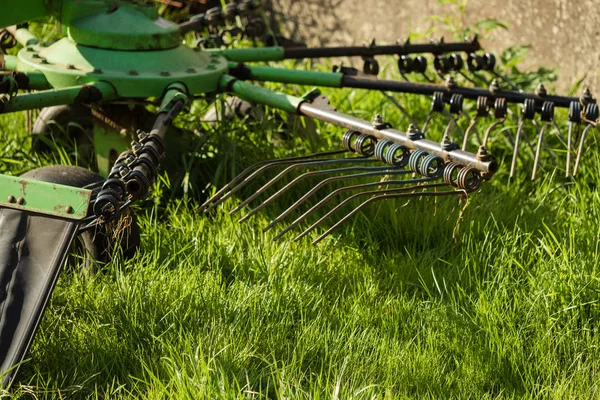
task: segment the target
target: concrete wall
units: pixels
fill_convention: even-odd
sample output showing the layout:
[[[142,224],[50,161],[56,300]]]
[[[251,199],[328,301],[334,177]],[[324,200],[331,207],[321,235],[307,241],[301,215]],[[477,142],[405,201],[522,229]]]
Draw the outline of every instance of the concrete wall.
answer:
[[[275,18],[279,21],[287,34],[310,45],[337,45],[360,44],[371,37],[388,43],[407,36],[411,31],[428,35],[429,29],[437,30],[436,35],[440,35],[440,24],[428,18],[435,15],[450,15],[466,25],[488,18],[496,19],[508,25],[508,30],[496,30],[482,42],[486,50],[499,54],[501,50],[510,45],[532,45],[528,61],[521,66],[529,70],[542,66],[558,70],[559,79],[555,89],[565,93],[577,79],[586,77],[584,83],[591,88],[594,94],[600,96],[600,0],[470,0],[462,17],[455,6],[440,3],[436,0],[270,0]]]

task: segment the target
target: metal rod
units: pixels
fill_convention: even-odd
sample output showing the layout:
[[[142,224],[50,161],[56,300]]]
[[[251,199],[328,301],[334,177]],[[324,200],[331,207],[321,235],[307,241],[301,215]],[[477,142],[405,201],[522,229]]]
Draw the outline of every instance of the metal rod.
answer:
[[[276,240],[292,229],[308,216],[313,213],[319,208],[333,198],[342,192],[366,188],[376,186],[385,186],[399,184],[413,184],[431,181],[431,178],[414,178],[416,179],[402,180],[391,180],[371,182],[363,184],[353,185],[340,188],[333,191],[326,196],[304,213],[296,219],[289,225],[275,236],[272,240]],[[281,221],[288,213],[288,209],[274,220],[266,227],[262,230],[265,232],[277,223]],[[398,174],[410,173],[413,171],[398,171],[393,174]]]
[[[232,180],[220,189],[212,196],[208,199],[199,207],[198,212],[201,212],[207,209],[210,203],[217,201],[223,197],[226,191],[231,188],[253,171],[259,168],[267,165],[276,163],[277,165],[290,164],[298,161],[321,157],[329,156],[343,153],[347,150],[339,150],[335,151],[312,154],[305,156],[292,157],[283,159],[278,159],[277,161],[269,160],[256,163],[245,169]]]
[[[475,100],[479,97],[486,97],[491,104],[497,98],[505,98],[507,102],[514,103],[522,103],[527,99],[533,99],[540,105],[545,101],[551,101],[558,107],[568,108],[571,101],[579,101],[578,97],[552,96],[537,96],[536,94],[512,91],[507,91],[501,90],[492,92],[486,89],[454,86],[450,88],[445,86],[429,84],[375,79],[344,75],[342,82],[342,87],[379,90],[383,90],[396,92],[429,95],[433,95],[434,92],[443,92],[445,96],[449,99],[452,94],[461,94],[464,98]]]
[[[377,46],[330,47],[310,48],[285,48],[277,46],[252,49],[239,49],[211,50],[220,54],[230,61],[243,62],[274,61],[290,59],[327,58],[360,56],[371,57],[378,55],[401,55],[419,53],[428,53],[439,54],[449,52],[465,52],[469,53],[477,51],[481,49],[480,44],[475,40],[468,42],[445,43],[433,44],[412,44]]]
[[[323,182],[329,183],[330,182],[348,179],[354,179],[367,176],[384,175],[395,172],[393,166],[381,166],[377,167],[355,167],[313,171],[307,172],[298,176],[252,210],[239,221],[243,222],[291,189],[295,185],[302,180],[313,176],[334,173],[353,171],[371,171],[364,173],[338,176],[326,179],[313,188],[297,202],[295,204],[296,206],[300,204],[319,188],[323,186]],[[403,173],[408,173],[413,171],[404,170]]]
[[[329,165],[343,163],[356,163],[379,162],[379,160],[362,157],[353,158],[333,159],[318,161],[312,161],[301,163],[297,163],[290,166],[285,169],[277,175],[255,192],[248,198],[230,212],[231,216],[240,210],[280,180],[287,174],[293,170],[298,168]],[[335,169],[331,170],[322,170],[317,172],[322,173],[329,173],[337,171],[341,172],[346,171],[353,171],[364,170],[365,167],[356,167],[352,167]]]
[[[350,116],[334,111],[324,109],[309,103],[300,103],[299,110],[300,114],[339,126],[358,131],[363,133],[372,135],[378,139],[386,139],[405,146],[414,150],[421,150],[434,155],[442,157],[445,161],[471,167],[488,174],[494,174],[498,169],[498,163],[494,160],[480,159],[477,155],[460,150],[445,151],[440,144],[426,139],[414,140],[409,139],[406,133],[393,129],[387,129],[379,130],[373,127],[372,123],[361,119]]]
[[[21,94],[9,99],[0,99],[0,114],[26,110],[29,109],[35,109],[58,105],[62,105],[80,103],[96,103],[102,101],[112,100],[118,98],[118,94],[111,84],[104,82],[96,82],[86,85]]]
[[[321,241],[350,218],[363,208],[372,203],[379,200],[412,197],[438,197],[454,195],[463,195],[467,192],[463,190],[457,190],[437,192],[409,193],[395,193],[391,190],[387,192],[373,197],[365,201],[346,215],[332,226],[324,233],[312,242],[313,246]]]

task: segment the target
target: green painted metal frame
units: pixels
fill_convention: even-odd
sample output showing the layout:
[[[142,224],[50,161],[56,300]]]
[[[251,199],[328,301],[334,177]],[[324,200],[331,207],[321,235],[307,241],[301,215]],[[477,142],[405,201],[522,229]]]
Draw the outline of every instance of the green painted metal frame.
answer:
[[[14,177],[0,174],[0,207],[4,207],[18,210],[29,211],[46,215],[50,215],[73,220],[82,220],[87,214],[88,208],[92,192],[89,190],[18,177]]]

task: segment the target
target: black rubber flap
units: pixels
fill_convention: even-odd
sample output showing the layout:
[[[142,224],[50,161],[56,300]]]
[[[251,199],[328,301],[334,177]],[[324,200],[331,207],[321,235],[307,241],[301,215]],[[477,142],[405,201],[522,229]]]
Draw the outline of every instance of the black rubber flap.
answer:
[[[0,374],[3,378],[2,386],[7,389],[20,362],[24,359],[52,292],[71,243],[78,227],[78,221],[65,220],[55,217],[4,208],[0,208]]]

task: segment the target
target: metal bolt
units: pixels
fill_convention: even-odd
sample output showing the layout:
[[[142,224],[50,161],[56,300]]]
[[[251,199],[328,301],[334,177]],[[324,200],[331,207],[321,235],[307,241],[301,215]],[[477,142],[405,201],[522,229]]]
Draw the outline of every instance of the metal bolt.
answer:
[[[448,76],[445,83],[446,88],[450,89],[454,89],[457,85],[456,86],[456,82],[452,76]]]
[[[65,212],[68,214],[72,214],[73,212],[73,208],[72,206],[68,206],[65,208]]]
[[[477,153],[476,156],[478,160],[485,162],[493,160],[493,156],[489,153],[488,153],[486,148],[484,147],[486,146],[481,145],[479,148]]]
[[[161,71],[159,75],[162,76],[170,76],[170,72],[166,71]]]
[[[9,195],[8,198],[8,202],[10,203],[14,203],[16,202],[16,198],[12,195]]]
[[[136,76],[140,74],[135,70],[130,70],[128,73],[129,75]]]
[[[194,68],[189,68],[185,71],[188,73],[196,73],[196,69]]]
[[[423,134],[422,133],[414,124],[410,124],[408,130],[407,135],[410,140],[418,140],[423,138]]]
[[[19,197],[18,199],[17,197],[17,203],[18,205],[22,205],[25,204],[25,199],[23,197]]]
[[[103,73],[102,69],[98,68],[94,68],[92,72],[93,73],[97,74],[101,74]]]
[[[441,147],[446,151],[451,151],[460,148],[459,144],[452,141],[447,133],[443,135],[443,138],[441,143]]]
[[[501,90],[499,82],[497,79],[493,79],[493,80],[490,85],[489,90],[492,94],[495,94]]]
[[[547,91],[543,84],[541,84],[536,88],[535,93],[536,95],[540,97],[543,97],[547,95]]]
[[[380,129],[385,126],[385,122],[380,114],[375,114],[375,115],[372,121],[372,126],[376,129]]]
[[[67,67],[67,69],[71,70],[75,70],[76,69],[75,65],[71,64],[68,64]]]

